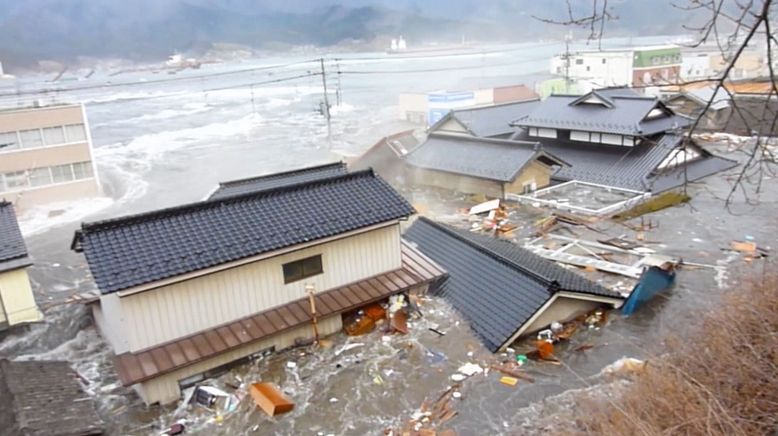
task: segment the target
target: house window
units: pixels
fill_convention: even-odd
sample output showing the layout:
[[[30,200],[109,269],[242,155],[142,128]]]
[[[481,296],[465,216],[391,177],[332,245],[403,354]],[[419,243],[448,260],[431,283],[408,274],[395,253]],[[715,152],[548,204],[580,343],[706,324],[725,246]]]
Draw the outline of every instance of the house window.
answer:
[[[43,134],[44,140],[46,145],[53,145],[62,144],[66,142],[65,140],[64,131],[62,126],[43,128]]]
[[[94,176],[93,175],[91,162],[81,162],[72,164],[73,168],[74,177],[76,180],[89,178]]]
[[[618,145],[622,145],[623,142],[622,135],[607,134],[603,133],[601,136],[601,142],[607,144]]]
[[[537,128],[537,136],[539,137],[552,138],[557,138],[557,133],[556,129],[541,128]]]
[[[0,133],[0,152],[5,151],[11,150],[19,148],[19,143],[18,139],[17,132],[6,132],[4,133]]]
[[[22,188],[27,186],[27,179],[25,171],[15,171],[17,172],[4,173],[4,183],[7,189],[15,189]]]
[[[532,136],[538,136],[538,129],[535,127],[530,127],[529,130],[529,135]]]
[[[284,283],[286,284],[294,282],[323,273],[321,255],[314,256],[283,264]]]
[[[54,183],[61,183],[71,181],[73,180],[73,175],[72,168],[70,164],[65,164],[51,167],[52,177]]]
[[[29,171],[29,175],[30,185],[33,187],[37,187],[47,185],[52,183],[51,174],[48,167],[38,168]]]

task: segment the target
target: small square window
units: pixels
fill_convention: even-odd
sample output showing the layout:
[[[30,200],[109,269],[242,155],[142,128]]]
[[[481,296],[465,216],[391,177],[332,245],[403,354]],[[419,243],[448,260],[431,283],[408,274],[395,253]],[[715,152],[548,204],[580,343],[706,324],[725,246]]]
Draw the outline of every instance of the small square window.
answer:
[[[323,273],[321,255],[314,256],[283,264],[284,283],[286,284],[294,282]]]
[[[83,124],[74,124],[70,125],[66,125],[65,128],[67,142],[81,142],[87,140],[85,129]]]
[[[56,145],[65,143],[64,129],[60,126],[55,127],[43,128],[43,134],[44,140],[46,145]]]
[[[23,130],[19,132],[23,149],[24,148],[30,148],[39,147],[43,146],[43,141],[40,129],[32,129],[30,130]]]

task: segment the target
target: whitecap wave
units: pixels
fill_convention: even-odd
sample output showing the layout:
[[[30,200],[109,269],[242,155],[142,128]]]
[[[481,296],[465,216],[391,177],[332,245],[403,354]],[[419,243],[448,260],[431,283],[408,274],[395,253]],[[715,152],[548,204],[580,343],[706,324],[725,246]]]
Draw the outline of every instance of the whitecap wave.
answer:
[[[97,197],[95,198],[85,198],[77,200],[51,203],[34,207],[21,214],[19,218],[19,225],[24,236],[27,237],[41,233],[53,228],[61,226],[68,223],[79,221],[108,207],[114,203],[113,199],[105,197]]]

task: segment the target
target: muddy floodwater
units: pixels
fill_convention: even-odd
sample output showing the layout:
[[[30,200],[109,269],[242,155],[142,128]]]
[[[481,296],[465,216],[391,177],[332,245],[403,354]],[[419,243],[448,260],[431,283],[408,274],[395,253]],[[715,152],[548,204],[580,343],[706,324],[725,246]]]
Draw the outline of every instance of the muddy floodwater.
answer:
[[[237,367],[211,384],[245,396],[246,382],[273,381],[296,403],[292,413],[269,419],[246,396],[236,411],[221,415],[193,406],[145,407],[131,389],[122,387],[112,366],[110,349],[95,331],[85,307],[58,304],[73,293],[95,289],[82,256],[68,250],[79,221],[96,220],[199,200],[220,181],[335,160],[360,153],[383,135],[412,126],[398,119],[396,101],[398,92],[453,87],[480,74],[485,80],[516,73],[508,67],[488,67],[482,57],[446,60],[450,66],[482,64],[482,69],[454,72],[441,78],[422,74],[341,78],[342,104],[334,109],[331,140],[322,116],[313,110],[321,97],[319,84],[313,81],[250,90],[246,87],[203,93],[201,81],[162,87],[116,89],[71,94],[87,104],[100,180],[106,197],[51,207],[63,210],[52,218],[44,207],[21,218],[35,267],[30,271],[38,302],[45,311],[45,322],[2,336],[0,356],[21,359],[67,359],[84,379],[110,434],[155,434],[179,419],[186,419],[188,429],[206,434],[374,435],[405,424],[427,398],[436,398],[454,383],[450,377],[464,363],[492,364],[515,357],[486,352],[462,318],[447,303],[432,296],[421,304],[422,317],[409,322],[409,335],[388,335],[379,330],[359,338],[336,334],[327,348],[300,347]],[[692,202],[644,216],[656,226],[644,235],[651,249],[710,267],[680,269],[674,287],[627,318],[613,312],[606,327],[582,330],[556,352],[564,365],[530,363],[525,367],[535,383],[521,381],[512,387],[499,383],[499,374],[475,375],[461,383],[461,396],[451,404],[458,414],[442,426],[463,435],[539,433],[538,417],[581,389],[594,389],[610,381],[600,375],[603,368],[623,356],[656,359],[651,350],[668,334],[683,336],[699,315],[715,304],[721,292],[737,292],[737,286],[727,289],[741,275],[761,272],[766,260],[745,261],[743,255],[726,250],[731,240],[751,238],[763,247],[778,248],[778,180],[765,178],[756,205],[746,204],[741,197],[727,210],[724,203],[737,168],[688,186]],[[470,197],[406,188],[402,192],[422,213],[456,225],[469,226],[461,210],[475,203]],[[547,57],[560,49],[555,46],[539,45],[501,55],[508,60],[526,60],[526,77],[546,71]],[[512,209],[511,221],[520,226],[512,237],[521,243],[544,211],[520,205]],[[439,61],[417,60],[382,61],[380,69],[424,69]],[[605,222],[596,226],[604,235],[634,237],[635,232],[620,224]],[[744,155],[720,143],[710,150],[740,161]],[[572,351],[582,343],[595,346],[584,352]],[[40,81],[29,80],[28,87],[42,86]],[[517,343],[517,354],[530,346]],[[374,63],[359,68],[377,68]]]

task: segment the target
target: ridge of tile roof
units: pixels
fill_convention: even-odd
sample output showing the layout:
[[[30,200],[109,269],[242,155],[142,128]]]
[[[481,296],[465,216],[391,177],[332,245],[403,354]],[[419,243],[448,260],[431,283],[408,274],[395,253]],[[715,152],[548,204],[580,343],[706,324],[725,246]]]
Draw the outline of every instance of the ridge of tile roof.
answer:
[[[220,199],[253,191],[259,191],[294,183],[310,181],[347,173],[347,168],[345,162],[336,162],[295,169],[287,171],[221,182],[217,187],[208,197],[208,199]]]
[[[83,251],[98,288],[105,294],[173,277],[268,252],[341,234],[362,228],[408,217],[416,211],[405,199],[372,171],[368,169],[224,198],[204,201],[91,223],[84,223],[74,236],[72,247],[75,251]]]

